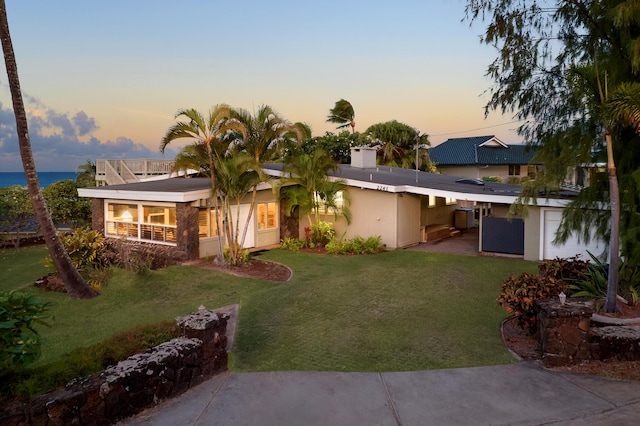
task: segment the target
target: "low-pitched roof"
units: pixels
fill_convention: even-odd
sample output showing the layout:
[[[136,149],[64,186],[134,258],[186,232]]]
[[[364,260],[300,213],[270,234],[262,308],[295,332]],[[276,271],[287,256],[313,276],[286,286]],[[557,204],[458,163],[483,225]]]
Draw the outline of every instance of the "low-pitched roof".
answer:
[[[338,171],[330,173],[332,177],[345,180],[349,186],[392,193],[405,193],[455,198],[461,200],[510,204],[514,202],[522,190],[521,186],[492,182],[485,182],[444,175],[387,166],[379,166],[363,168],[340,164]],[[142,182],[91,188],[79,188],[79,196],[105,199],[115,199],[164,202],[188,202],[210,198],[210,180],[206,178],[173,178],[165,180]],[[264,172],[273,176],[282,176],[283,163],[269,163],[263,165]],[[552,199],[544,200],[538,199],[539,205],[563,205],[565,201]],[[261,184],[261,189],[268,189],[269,185]]]
[[[452,138],[434,147],[429,149],[429,153],[431,161],[440,166],[485,165],[525,165],[531,163],[536,151],[526,145],[520,144],[505,144],[493,135],[486,136],[459,138]]]
[[[363,168],[342,164],[336,172],[331,172],[330,175],[336,178],[343,179],[349,186],[394,193],[407,193],[421,195],[431,195],[445,198],[449,197],[461,200],[509,204],[514,203],[522,190],[522,186],[493,182],[487,182],[465,179],[459,177],[386,166],[379,166]],[[283,165],[279,163],[269,163],[263,165],[264,172],[274,176],[282,176]],[[541,205],[564,205],[567,200],[549,199],[538,199],[537,202]]]
[[[170,179],[157,180],[122,184],[78,189],[79,195],[85,197],[99,198],[103,199],[108,198],[147,201],[188,202],[209,198],[211,193],[211,182],[209,178],[168,178]]]

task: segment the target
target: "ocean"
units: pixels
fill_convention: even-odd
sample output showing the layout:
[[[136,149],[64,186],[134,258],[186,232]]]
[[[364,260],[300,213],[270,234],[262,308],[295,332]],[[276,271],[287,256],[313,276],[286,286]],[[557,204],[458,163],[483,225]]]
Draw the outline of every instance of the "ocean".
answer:
[[[76,176],[76,172],[38,172],[38,177],[41,187],[44,188],[55,182],[68,179],[75,180]],[[16,185],[27,186],[25,172],[0,172],[0,188]]]

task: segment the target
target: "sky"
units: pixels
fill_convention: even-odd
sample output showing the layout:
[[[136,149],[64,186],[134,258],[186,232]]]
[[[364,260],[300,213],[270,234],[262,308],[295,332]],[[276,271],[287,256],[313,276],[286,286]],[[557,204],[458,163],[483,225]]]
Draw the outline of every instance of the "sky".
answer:
[[[161,0],[112,0],[99,2],[74,0],[6,0],[8,17],[29,124],[31,142],[38,171],[75,171],[78,165],[98,159],[172,158],[188,141],[171,145],[163,157],[158,150],[161,139],[174,122],[178,109],[195,108],[205,115],[215,104],[224,103],[251,111],[262,105],[269,105],[290,121],[310,124],[314,137],[339,130],[325,119],[337,100],[344,98],[354,106],[357,131],[364,132],[370,125],[395,119],[429,135],[432,146],[454,137],[495,135],[505,143],[520,143],[513,116],[492,112],[485,119],[484,108],[492,82],[485,75],[488,66],[498,54],[494,48],[480,43],[483,25],[464,21],[465,0],[342,0],[246,0],[242,1],[196,0],[169,1]],[[5,69],[0,74],[0,172],[23,171]]]

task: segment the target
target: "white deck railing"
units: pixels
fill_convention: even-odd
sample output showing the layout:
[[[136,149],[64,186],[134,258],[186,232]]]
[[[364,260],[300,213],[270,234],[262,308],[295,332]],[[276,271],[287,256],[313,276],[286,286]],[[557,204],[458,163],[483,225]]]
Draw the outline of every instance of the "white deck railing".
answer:
[[[96,160],[96,182],[98,186],[110,185],[135,182],[142,180],[149,177],[170,174],[174,165],[174,160],[135,159],[137,160]]]

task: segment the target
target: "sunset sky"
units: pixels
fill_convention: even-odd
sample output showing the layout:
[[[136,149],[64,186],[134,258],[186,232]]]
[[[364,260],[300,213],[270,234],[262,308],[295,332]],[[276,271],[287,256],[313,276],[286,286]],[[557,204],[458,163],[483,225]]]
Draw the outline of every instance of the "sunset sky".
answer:
[[[363,132],[372,124],[395,119],[430,135],[432,146],[452,137],[495,134],[506,143],[520,142],[512,116],[493,112],[485,120],[484,107],[491,82],[484,76],[488,65],[498,55],[492,47],[479,44],[483,27],[464,21],[465,0],[333,1],[289,0],[257,1],[184,0],[179,2],[136,0],[83,1],[7,0],[8,16],[26,106],[30,116],[30,132],[38,171],[72,171],[87,160],[123,158],[173,158],[175,151],[161,157],[157,149],[162,136],[174,122],[174,113],[181,108],[196,108],[205,114],[214,104],[225,103],[250,110],[267,103],[292,122],[301,121],[311,125],[314,136],[335,130],[335,125],[325,122],[329,110],[341,97],[351,102],[356,112],[356,130]],[[5,70],[0,75],[0,171],[22,171]]]

